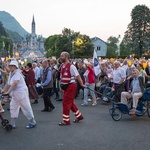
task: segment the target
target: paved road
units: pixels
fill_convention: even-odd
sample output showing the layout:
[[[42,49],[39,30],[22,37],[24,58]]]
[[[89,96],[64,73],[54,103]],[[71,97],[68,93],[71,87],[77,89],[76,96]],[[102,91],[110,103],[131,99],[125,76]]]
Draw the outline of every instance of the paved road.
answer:
[[[150,150],[150,120],[146,115],[142,117],[130,116],[124,115],[122,119],[117,122],[113,121],[108,111],[111,105],[98,101],[98,105],[94,107],[89,102],[89,106],[81,106],[82,101],[80,97],[75,101],[83,115],[85,119],[77,124],[73,123],[69,126],[58,126],[58,122],[62,120],[61,116],[62,108],[61,102],[55,101],[52,97],[52,100],[56,108],[51,112],[42,112],[39,110],[43,109],[43,103],[42,98],[38,104],[32,105],[37,123],[37,127],[33,129],[26,129],[25,127],[28,123],[27,119],[23,115],[20,111],[20,115],[16,122],[17,128],[13,130],[9,133],[1,127],[0,130],[0,150],[142,150]],[[6,111],[3,116],[9,120],[9,111]],[[74,117],[71,112],[71,120],[73,121]],[[4,108],[8,107],[7,103]]]

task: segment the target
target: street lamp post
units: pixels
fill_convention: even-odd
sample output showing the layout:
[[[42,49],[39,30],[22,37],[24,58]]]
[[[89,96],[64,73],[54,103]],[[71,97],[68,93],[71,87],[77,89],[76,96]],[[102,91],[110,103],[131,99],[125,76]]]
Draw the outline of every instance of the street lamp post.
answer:
[[[72,48],[73,58],[74,60],[74,41],[72,41]]]
[[[118,56],[120,56],[120,40],[119,40],[121,37],[122,36],[118,35]]]

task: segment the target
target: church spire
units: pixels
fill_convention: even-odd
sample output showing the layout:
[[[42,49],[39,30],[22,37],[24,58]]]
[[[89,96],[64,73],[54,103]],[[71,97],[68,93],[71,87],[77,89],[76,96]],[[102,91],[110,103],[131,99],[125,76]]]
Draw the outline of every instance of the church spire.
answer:
[[[33,35],[37,34],[35,32],[35,23],[34,16],[33,14],[32,26],[32,31],[31,31]]]

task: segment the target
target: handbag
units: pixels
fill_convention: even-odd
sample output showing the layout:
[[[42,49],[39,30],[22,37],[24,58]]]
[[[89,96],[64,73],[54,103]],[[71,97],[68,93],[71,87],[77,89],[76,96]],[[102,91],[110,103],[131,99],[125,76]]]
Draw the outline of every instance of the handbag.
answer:
[[[60,86],[62,90],[66,90],[69,84],[60,84]]]

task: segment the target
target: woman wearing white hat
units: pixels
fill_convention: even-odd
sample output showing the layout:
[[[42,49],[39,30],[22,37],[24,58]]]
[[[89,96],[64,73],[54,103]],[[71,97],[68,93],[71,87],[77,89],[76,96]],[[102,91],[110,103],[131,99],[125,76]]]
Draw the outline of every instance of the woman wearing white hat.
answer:
[[[35,121],[33,112],[31,107],[29,98],[28,89],[24,80],[23,76],[21,72],[18,68],[18,62],[14,60],[12,60],[9,65],[10,71],[9,78],[8,76],[8,81],[5,86],[3,90],[2,89],[2,93],[6,94],[10,94],[8,95],[12,96],[12,99],[10,103],[10,110],[11,120],[11,124],[13,127],[14,128],[16,127],[15,122],[15,118],[18,118],[20,107],[23,113],[27,118],[30,122],[28,126],[26,126],[27,129],[34,128],[36,125],[36,121]]]

